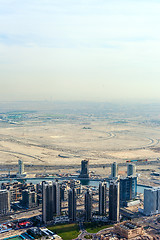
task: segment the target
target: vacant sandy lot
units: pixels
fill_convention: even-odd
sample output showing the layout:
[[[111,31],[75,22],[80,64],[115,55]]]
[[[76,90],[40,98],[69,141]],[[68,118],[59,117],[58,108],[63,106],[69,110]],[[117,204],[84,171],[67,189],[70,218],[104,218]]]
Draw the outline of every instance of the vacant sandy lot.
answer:
[[[72,167],[74,165],[80,165],[81,160],[85,159],[89,159],[91,165],[110,163],[114,161],[123,162],[129,159],[147,159],[150,161],[160,157],[159,149],[160,145],[159,141],[160,137],[160,127],[146,127],[135,122],[129,122],[125,124],[114,124],[106,120],[100,121],[91,121],[86,123],[75,121],[71,122],[67,121],[47,122],[46,123],[38,122],[33,124],[25,122],[19,125],[17,124],[13,125],[9,124],[4,127],[1,123],[0,134],[0,164],[16,164],[19,158],[24,160],[25,164],[42,165],[68,165]]]

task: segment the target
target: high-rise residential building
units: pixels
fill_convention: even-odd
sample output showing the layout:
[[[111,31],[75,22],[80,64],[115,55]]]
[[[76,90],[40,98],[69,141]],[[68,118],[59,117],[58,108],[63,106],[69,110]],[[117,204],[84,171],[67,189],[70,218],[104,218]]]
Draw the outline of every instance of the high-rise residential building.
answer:
[[[53,217],[61,214],[61,205],[60,190],[60,186],[58,182],[44,182],[46,181],[42,182],[42,219],[44,223],[48,222],[53,220]]]
[[[92,217],[92,194],[90,190],[88,188],[85,194],[85,220],[87,221],[91,221]]]
[[[68,216],[71,222],[72,220],[72,222],[76,221],[76,193],[75,188],[71,188],[70,190],[69,188],[68,197]]]
[[[8,214],[10,210],[10,192],[6,190],[0,190],[0,216],[2,216]]]
[[[22,205],[27,208],[33,208],[37,206],[37,193],[35,191],[31,191],[28,189],[26,189],[22,191]]]
[[[120,190],[119,181],[112,180],[111,182],[110,180],[109,189],[109,220],[115,222],[119,222],[119,212],[120,204],[119,206],[120,198]]]
[[[53,186],[54,184],[54,197],[55,195],[54,202],[54,215],[58,215],[57,216],[61,215],[61,197],[60,184],[58,182],[54,182]]]
[[[24,173],[24,164],[23,160],[19,159],[18,162],[19,171],[18,172],[19,175],[23,175]]]
[[[137,195],[137,177],[132,176],[128,176],[130,177],[122,178],[120,180],[120,202],[121,206],[127,205],[126,204],[127,201],[135,199]]]
[[[89,161],[87,160],[82,160],[81,163],[81,171],[79,177],[80,178],[89,178]]]
[[[99,185],[99,214],[102,215],[106,215],[106,194],[107,196],[106,183],[104,182],[100,182]]]
[[[46,223],[53,220],[53,200],[54,202],[53,194],[54,196],[53,191],[53,182],[42,182],[42,219],[44,223]]]
[[[144,214],[147,215],[151,215],[160,213],[160,188],[151,188],[149,189],[144,189]]]
[[[127,166],[127,176],[136,176],[136,165],[132,163],[128,163]]]
[[[111,178],[117,178],[118,174],[118,166],[116,162],[114,162],[113,164],[112,162],[111,169]]]

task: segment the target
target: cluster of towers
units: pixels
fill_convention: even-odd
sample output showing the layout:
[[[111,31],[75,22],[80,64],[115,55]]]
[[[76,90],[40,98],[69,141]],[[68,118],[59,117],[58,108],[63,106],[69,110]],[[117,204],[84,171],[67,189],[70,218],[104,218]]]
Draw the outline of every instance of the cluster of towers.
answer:
[[[45,223],[53,221],[54,217],[56,216],[60,216],[61,214],[61,197],[60,184],[57,182],[44,182],[46,181],[42,182],[42,219],[44,223]],[[114,180],[110,182],[109,189],[109,218],[110,220],[115,222],[119,221],[119,182],[118,182]],[[76,221],[77,209],[77,197],[76,192],[74,186],[71,186],[71,187],[68,192],[68,217],[71,223]],[[99,185],[99,215],[104,216],[106,216],[107,202],[107,186],[106,182],[100,182]],[[92,205],[92,199],[93,201],[92,192],[88,189],[87,189],[84,196],[84,210],[85,220],[87,221],[91,221],[93,212]]]
[[[121,179],[118,175],[118,166],[116,162],[114,162],[111,167],[111,179],[114,180],[112,179],[119,181],[119,186],[120,184],[119,191],[120,205],[123,206],[125,206],[128,200],[129,201],[135,199],[135,198],[137,195],[137,183],[136,168],[135,164],[131,163],[128,163],[127,166],[127,176],[122,178],[121,176]]]
[[[61,188],[59,183],[50,181],[50,182],[43,181],[42,184],[42,219],[44,223],[51,222],[52,222],[55,216],[60,216],[61,214]],[[76,191],[73,185],[69,190],[68,193],[68,217],[71,222],[75,222],[76,221],[77,207],[77,200]],[[92,217],[92,194],[90,190],[88,189],[85,194],[85,217],[86,221],[90,221]]]
[[[136,169],[134,164],[129,163],[127,166],[127,177],[121,178],[118,177],[118,168],[117,163],[114,162],[111,167],[111,178],[109,184],[109,202],[108,206],[107,205],[107,182],[99,182],[99,216],[106,216],[106,214],[107,206],[109,208],[109,220],[115,222],[119,222],[119,212],[120,206],[125,206],[126,202],[135,199],[137,192],[137,184]],[[55,216],[61,216],[61,185],[57,182],[42,182],[42,202],[43,222],[45,223],[53,220]],[[77,199],[75,186],[74,181],[70,184],[70,188],[68,192],[68,217],[71,222],[76,222],[77,206]],[[84,213],[86,222],[92,220],[92,203],[93,201],[91,189],[87,189],[84,196]],[[81,171],[79,177],[84,178],[88,178],[89,176],[88,161],[85,160],[81,162]]]
[[[109,188],[109,220],[114,222],[118,222],[119,220],[120,197],[120,185],[119,181],[113,180],[114,181],[110,181]],[[99,215],[102,216],[106,216],[107,204],[107,183],[105,182],[100,182],[99,185]],[[68,214],[70,221],[76,221],[76,196],[75,189],[73,188],[69,190],[68,199]],[[91,221],[92,217],[93,210],[92,209],[92,200],[93,200],[92,196],[92,192],[88,189],[85,193],[84,205],[85,209],[85,220],[87,221]]]
[[[113,222],[117,222],[119,221],[119,217],[120,199],[120,188],[119,181],[113,180],[111,180],[109,186],[109,220]],[[107,186],[106,182],[100,182],[99,187],[99,215],[104,216],[106,215],[107,204],[106,200],[107,196]]]
[[[127,166],[127,174],[128,178],[130,176],[136,176],[136,165],[132,163],[128,163]],[[111,178],[114,179],[112,178],[117,178],[118,176],[118,165],[115,161],[113,164],[112,162],[111,169]]]

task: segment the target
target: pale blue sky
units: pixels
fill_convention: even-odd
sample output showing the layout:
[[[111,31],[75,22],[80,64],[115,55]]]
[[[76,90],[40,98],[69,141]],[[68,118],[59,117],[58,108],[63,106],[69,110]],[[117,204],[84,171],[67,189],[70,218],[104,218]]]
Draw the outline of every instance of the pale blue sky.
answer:
[[[160,96],[159,92],[160,86],[160,69],[159,65],[160,57],[160,1],[134,0],[40,0],[0,0],[0,100],[91,100],[95,101],[128,100],[152,100],[159,100]]]

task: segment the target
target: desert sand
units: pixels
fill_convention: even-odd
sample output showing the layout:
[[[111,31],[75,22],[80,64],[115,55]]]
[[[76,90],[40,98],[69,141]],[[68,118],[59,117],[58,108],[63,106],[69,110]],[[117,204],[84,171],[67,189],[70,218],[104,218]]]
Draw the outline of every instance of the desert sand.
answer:
[[[0,162],[1,172],[9,169],[14,172],[17,171],[17,165],[18,159],[22,159],[27,167],[27,171],[32,172],[41,171],[50,166],[50,170],[56,171],[67,168],[67,172],[74,172],[80,168],[81,160],[88,159],[91,167],[96,169],[97,174],[108,175],[110,170],[101,168],[106,164],[109,164],[115,161],[118,163],[124,163],[128,160],[139,159],[148,159],[149,165],[143,167],[147,169],[150,164],[150,168],[158,171],[159,163],[156,167],[150,163],[160,157],[160,125],[143,122],[143,116],[136,118],[122,117],[118,118],[117,115],[113,118],[98,117],[91,115],[81,115],[74,114],[74,119],[69,115],[65,115],[65,117],[57,117],[40,113],[28,113],[30,114],[17,112],[19,113],[6,113],[0,122]],[[23,116],[23,120],[17,121],[12,119],[18,116]],[[142,168],[142,166],[138,166],[137,169]],[[8,114],[10,118],[8,122]]]

